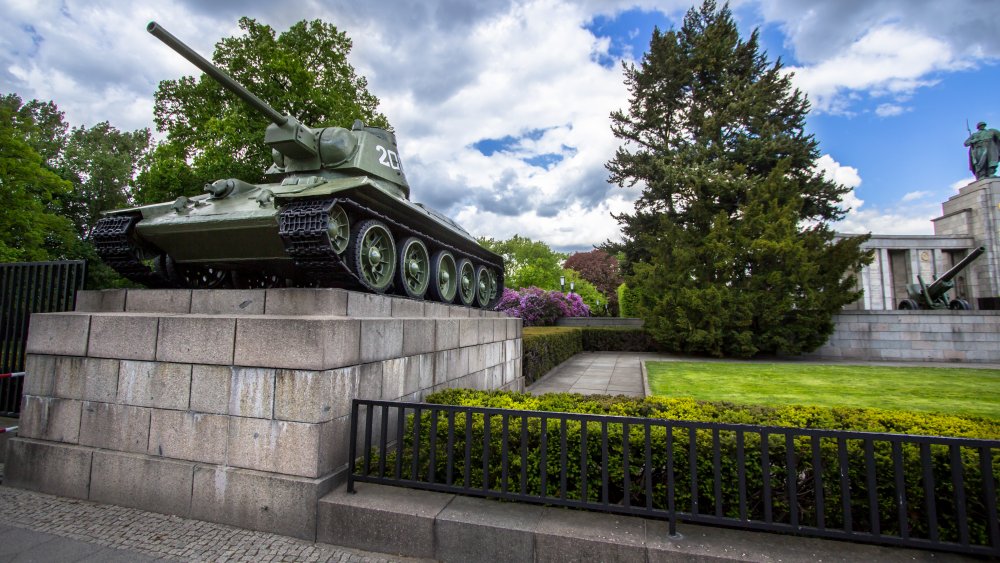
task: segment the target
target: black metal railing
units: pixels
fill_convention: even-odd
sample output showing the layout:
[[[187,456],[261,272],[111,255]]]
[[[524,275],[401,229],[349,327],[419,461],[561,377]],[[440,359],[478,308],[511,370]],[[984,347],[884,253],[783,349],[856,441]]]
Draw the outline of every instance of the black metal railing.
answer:
[[[665,519],[673,535],[679,521],[983,555],[1000,555],[996,483],[1000,475],[1000,441],[762,426],[396,402],[355,399],[352,408],[348,490],[353,491],[355,482],[368,482]]]
[[[0,263],[0,374],[23,371],[29,317],[32,313],[65,311],[74,309],[76,291],[83,288],[86,271],[85,261],[59,261],[61,262]],[[18,417],[20,410],[23,378],[0,378],[0,416]]]

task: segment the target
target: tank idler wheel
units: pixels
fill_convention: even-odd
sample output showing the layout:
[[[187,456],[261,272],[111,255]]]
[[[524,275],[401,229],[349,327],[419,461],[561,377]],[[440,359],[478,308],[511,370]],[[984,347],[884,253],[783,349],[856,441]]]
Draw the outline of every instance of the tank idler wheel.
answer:
[[[178,264],[168,255],[164,255],[160,264],[166,277],[179,287],[195,289],[226,289],[234,287],[230,271],[210,266],[195,264]]]
[[[329,212],[328,226],[327,230],[330,240],[332,248],[337,255],[342,255],[348,247],[350,242],[350,220],[345,210],[339,205],[334,205]]]
[[[491,274],[486,266],[481,265],[476,268],[476,305],[480,308],[486,309],[492,296],[492,292],[495,288],[495,281],[491,283]]]
[[[500,298],[500,293],[498,279],[496,271],[492,268],[486,268],[485,271],[489,284],[489,291],[487,301],[485,308],[491,310],[496,306]]]
[[[898,309],[903,310],[915,310],[919,309],[919,305],[915,300],[911,299],[905,299],[899,302]]]
[[[470,260],[464,258],[459,261],[457,266],[459,274],[458,279],[458,297],[461,304],[467,306],[472,306],[475,300],[476,294],[476,276],[474,266]]]
[[[949,305],[949,309],[954,310],[970,310],[971,308],[969,302],[963,299],[955,299],[950,301]]]
[[[240,289],[256,289],[279,288],[288,286],[286,278],[277,274],[262,272],[245,272],[236,270],[232,272],[232,277],[233,287]]]
[[[348,249],[348,263],[365,288],[376,293],[384,293],[392,284],[396,261],[396,251],[393,236],[385,224],[377,220],[366,220],[357,224],[352,230],[351,240]]]
[[[431,277],[430,257],[426,245],[416,237],[408,237],[400,245],[400,258],[397,271],[398,280],[407,296],[416,299],[422,299],[427,291]]]
[[[458,288],[458,272],[454,256],[450,252],[442,250],[435,253],[431,260],[430,279],[434,282],[430,284],[430,293],[432,298],[437,301],[445,303],[450,303],[454,301]]]

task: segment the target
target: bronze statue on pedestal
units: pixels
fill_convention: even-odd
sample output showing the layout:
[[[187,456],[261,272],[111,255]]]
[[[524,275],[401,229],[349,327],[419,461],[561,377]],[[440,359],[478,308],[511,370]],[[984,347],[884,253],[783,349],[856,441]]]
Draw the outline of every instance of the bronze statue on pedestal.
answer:
[[[977,125],[977,132],[971,132],[964,145],[969,147],[969,168],[974,173],[976,180],[995,176],[1000,158],[1000,131],[986,128],[986,123],[981,121]]]

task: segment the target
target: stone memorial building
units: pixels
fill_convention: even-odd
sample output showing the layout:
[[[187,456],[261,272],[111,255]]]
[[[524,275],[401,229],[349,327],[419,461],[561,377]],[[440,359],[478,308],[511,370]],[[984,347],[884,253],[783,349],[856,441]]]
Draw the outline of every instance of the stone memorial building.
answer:
[[[973,310],[1000,310],[1000,177],[984,177],[961,188],[958,193],[942,203],[942,215],[932,220],[935,235],[884,235],[874,234],[864,247],[874,250],[874,261],[858,275],[858,282],[865,295],[846,309],[858,310],[895,310],[907,295],[906,284],[916,284],[918,275],[927,283],[940,276],[975,248],[983,245],[987,251],[956,276],[951,298],[967,300]]]

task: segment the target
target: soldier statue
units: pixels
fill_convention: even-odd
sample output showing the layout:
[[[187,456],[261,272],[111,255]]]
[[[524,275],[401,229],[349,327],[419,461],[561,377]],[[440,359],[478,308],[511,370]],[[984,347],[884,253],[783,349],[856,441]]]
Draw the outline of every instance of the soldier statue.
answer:
[[[971,134],[963,144],[969,147],[969,169],[974,173],[976,180],[995,176],[1000,158],[1000,131],[993,129],[986,129],[986,122],[978,122],[977,131]]]

